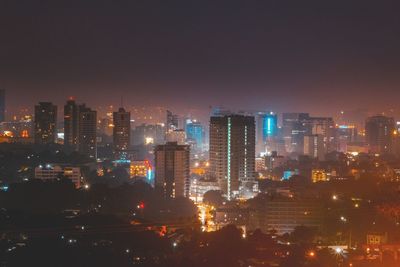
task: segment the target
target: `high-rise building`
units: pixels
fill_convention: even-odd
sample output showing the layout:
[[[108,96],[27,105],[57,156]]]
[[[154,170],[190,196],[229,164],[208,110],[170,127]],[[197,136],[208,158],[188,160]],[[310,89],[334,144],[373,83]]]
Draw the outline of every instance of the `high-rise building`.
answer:
[[[130,112],[125,111],[125,109],[121,107],[117,112],[113,112],[113,139],[114,149],[117,154],[119,154],[125,152],[130,149],[130,145],[131,123],[131,119]]]
[[[307,133],[307,129],[305,123],[306,120],[310,118],[308,113],[283,113],[282,118],[282,132],[287,152],[292,153],[303,154],[304,143],[304,137]]]
[[[203,125],[199,122],[195,120],[188,120],[187,119],[185,128],[186,132],[186,136],[188,143],[192,144],[193,150],[195,152],[201,152],[203,151],[204,139],[204,129]]]
[[[210,175],[217,180],[222,190],[226,195],[229,200],[237,196],[246,197],[251,195],[256,190],[255,175],[255,121],[253,116],[236,115],[213,116],[210,120]]]
[[[179,128],[179,116],[175,114],[174,115],[171,111],[167,110],[166,113],[166,127],[167,125],[166,131],[175,130]]]
[[[190,167],[189,163],[190,157],[190,150],[188,145],[179,145],[175,142],[170,142],[163,145],[158,145],[155,149],[155,186],[163,191],[163,193],[166,198],[189,197],[190,183]]]
[[[277,115],[272,112],[264,113],[265,112],[260,112],[256,114],[256,152],[257,156],[261,154],[264,154],[271,151],[268,151],[268,147],[271,147],[271,144],[277,142],[276,138],[278,134],[278,120]]]
[[[97,126],[97,112],[87,107],[83,104],[84,105],[79,105],[78,136],[78,151],[82,154],[87,156],[92,159],[97,159],[97,132],[96,134]]]
[[[65,147],[75,152],[78,148],[78,144],[79,138],[78,139],[79,127],[78,129],[79,113],[78,106],[75,102],[75,100],[71,98],[67,102],[64,107],[64,143]]]
[[[35,106],[34,129],[34,139],[36,144],[47,144],[54,143],[57,137],[57,107],[50,102],[39,102],[39,104]]]
[[[382,153],[380,154],[389,153],[393,153],[393,138],[395,134],[395,123],[393,118],[381,115],[377,115],[367,118],[365,126],[366,141],[369,146],[370,152],[375,153]]]
[[[0,123],[5,121],[6,104],[5,99],[6,95],[5,97],[5,89],[0,89]]]
[[[283,136],[285,143],[286,148],[288,153],[295,153],[299,155],[304,154],[304,137],[308,135],[319,135],[322,137],[324,146],[326,151],[329,152],[336,151],[338,148],[337,142],[335,125],[333,119],[329,117],[310,117],[308,113],[284,113],[282,118],[283,118],[282,124]]]
[[[304,136],[304,155],[306,155],[319,160],[324,160],[327,151],[324,145],[324,140],[322,135],[314,134],[316,135],[308,135]]]
[[[325,149],[326,153],[332,152],[338,150],[337,133],[334,121],[331,117],[310,117],[304,122],[307,130],[307,134],[312,135],[318,135],[322,137],[324,149]]]

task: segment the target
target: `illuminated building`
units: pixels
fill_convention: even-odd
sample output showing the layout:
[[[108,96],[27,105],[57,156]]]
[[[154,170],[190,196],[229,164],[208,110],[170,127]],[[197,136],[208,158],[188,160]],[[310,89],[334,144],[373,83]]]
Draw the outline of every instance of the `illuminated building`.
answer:
[[[325,181],[329,181],[328,175],[327,174],[324,170],[320,169],[313,169],[311,173],[312,182],[314,183],[319,182]]]
[[[367,118],[365,126],[366,142],[369,146],[370,152],[373,153],[383,154],[388,153],[393,153],[393,141],[395,133],[395,123],[393,118],[388,117],[379,115]]]
[[[39,102],[39,104],[35,106],[34,129],[34,139],[36,144],[50,144],[56,142],[57,132],[57,107],[50,102]]]
[[[327,152],[325,147],[323,137],[320,135],[316,134],[314,135],[310,135],[304,136],[304,154],[313,158],[317,158],[319,160],[324,160],[325,156]]]
[[[192,181],[191,179],[190,194],[190,199],[192,200],[196,203],[200,203],[203,201],[203,197],[205,193],[212,190],[217,191],[220,189],[218,184],[216,181],[212,181],[200,179],[193,179]]]
[[[5,121],[6,118],[5,117],[6,113],[5,115],[6,110],[5,93],[5,89],[0,89],[0,123]]]
[[[175,130],[179,128],[179,116],[175,114],[174,115],[171,111],[167,110],[166,113],[166,131]]]
[[[268,143],[277,137],[278,131],[278,122],[277,115],[272,112],[266,113],[260,112],[256,114],[256,155],[264,154],[267,150],[267,143]]]
[[[131,123],[131,121],[130,112],[126,112],[125,109],[121,108],[118,111],[113,113],[113,139],[114,149],[117,155],[122,154],[120,153],[127,152],[130,148]]]
[[[130,166],[130,177],[133,178],[146,178],[146,182],[150,183],[152,179],[153,172],[152,167],[149,161],[147,160],[143,160],[145,161],[131,161]]]
[[[73,98],[69,99],[64,107],[64,144],[66,148],[73,151],[77,151],[78,147],[79,137],[78,139],[79,129],[78,130],[79,123],[78,125],[79,119],[79,112],[78,107]]]
[[[162,190],[163,193],[166,198],[189,197],[190,183],[190,150],[188,145],[179,145],[175,142],[171,142],[164,145],[157,145],[155,149],[155,187]]]
[[[48,165],[41,165],[35,168],[35,179],[48,180],[52,180],[66,178],[71,179],[71,181],[75,184],[76,188],[80,188],[81,186],[81,171],[79,167],[63,167],[58,165],[54,166],[50,164],[46,164]]]
[[[185,131],[180,129],[175,129],[177,130],[169,130],[166,134],[166,142],[176,142],[180,145],[182,145],[186,144],[186,135]]]
[[[255,122],[253,116],[235,115],[230,115],[214,116],[210,118],[210,174],[212,178],[217,180],[222,190],[229,200],[236,197],[250,197],[258,190],[255,178]]]
[[[79,105],[78,136],[78,148],[79,153],[87,156],[92,159],[97,159],[97,132],[96,134],[97,126],[97,112],[87,107],[83,104],[84,105]]]
[[[5,136],[22,139],[31,139],[33,135],[32,134],[33,123],[31,117],[29,116],[25,116],[19,120],[17,120],[5,122],[0,123],[1,134]],[[28,140],[24,140],[25,143]]]
[[[188,142],[189,143],[193,144],[192,147],[194,152],[201,152],[203,151],[204,137],[204,128],[202,124],[201,123],[194,120],[187,120],[186,123],[185,129]]]

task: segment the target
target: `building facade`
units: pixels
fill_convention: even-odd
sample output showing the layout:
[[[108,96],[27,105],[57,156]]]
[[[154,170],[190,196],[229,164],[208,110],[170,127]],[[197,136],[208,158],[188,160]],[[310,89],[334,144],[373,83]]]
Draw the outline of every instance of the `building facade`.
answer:
[[[189,197],[190,183],[190,150],[188,145],[179,145],[175,142],[170,142],[163,145],[157,145],[154,152],[155,156],[155,187],[162,190],[163,193],[166,198]]]
[[[221,116],[213,116],[210,120],[210,174],[212,178],[217,180],[221,189],[229,200],[236,197],[251,197],[257,189],[255,178],[255,124],[254,117],[242,115],[225,115]]]
[[[50,144],[55,142],[57,137],[57,107],[50,102],[41,102],[35,106],[34,129],[34,139],[36,144]]]

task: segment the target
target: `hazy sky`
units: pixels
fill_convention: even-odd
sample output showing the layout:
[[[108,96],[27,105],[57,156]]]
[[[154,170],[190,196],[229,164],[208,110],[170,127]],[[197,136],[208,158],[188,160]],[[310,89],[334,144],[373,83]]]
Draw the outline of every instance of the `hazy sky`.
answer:
[[[61,105],[68,96],[73,95],[93,106],[119,102],[122,95],[126,105],[162,105],[179,110],[191,107],[206,109],[210,106],[222,105],[239,109],[273,109],[279,111],[306,111],[324,115],[344,110],[369,110],[374,113],[394,108],[397,115],[400,93],[400,1],[320,1],[249,0],[233,1],[168,1],[164,0],[120,1],[44,1],[0,0],[0,87],[7,88],[9,108],[17,106],[31,106],[39,100],[51,100]]]

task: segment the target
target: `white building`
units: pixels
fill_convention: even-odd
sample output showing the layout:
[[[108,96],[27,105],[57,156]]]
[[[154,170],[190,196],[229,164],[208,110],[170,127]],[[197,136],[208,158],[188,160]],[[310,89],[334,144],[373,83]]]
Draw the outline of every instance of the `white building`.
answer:
[[[35,168],[35,177],[36,179],[47,180],[51,180],[58,179],[63,176],[69,178],[75,184],[76,188],[80,188],[81,186],[81,171],[79,167],[63,167],[56,165],[54,166],[50,164],[46,164],[48,165],[39,165],[39,166]]]

